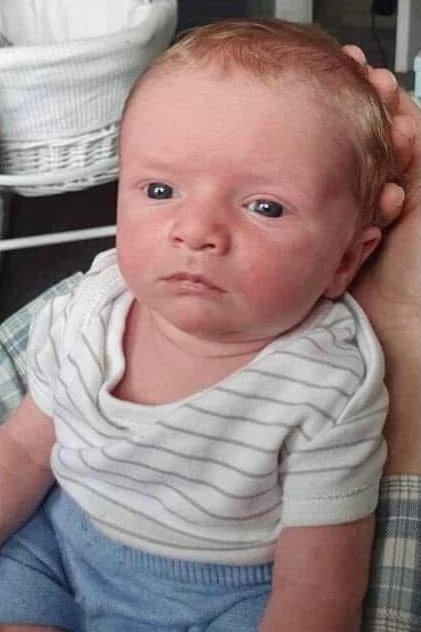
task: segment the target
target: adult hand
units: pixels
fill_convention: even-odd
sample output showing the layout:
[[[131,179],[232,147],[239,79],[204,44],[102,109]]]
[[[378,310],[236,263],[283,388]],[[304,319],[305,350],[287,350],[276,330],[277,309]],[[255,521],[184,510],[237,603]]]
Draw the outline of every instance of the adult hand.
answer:
[[[385,187],[380,204],[386,227],[380,249],[364,266],[350,289],[369,317],[383,346],[386,363],[386,381],[390,396],[390,410],[385,430],[389,451],[385,474],[407,473],[421,475],[421,238],[421,111],[407,94],[398,88],[396,81],[391,73],[385,70],[367,68],[368,76],[391,112],[393,127],[393,137],[399,164],[400,180],[403,190],[396,184],[389,184]],[[348,47],[347,52],[364,63],[363,53],[354,47]]]
[[[388,342],[391,335],[402,336],[404,331],[408,329],[421,339],[421,111],[407,94],[396,87],[395,114],[393,118],[393,136],[400,160],[400,182],[403,187],[405,197],[402,205],[402,189],[395,184],[387,184],[381,199],[381,211],[387,225],[379,250],[361,271],[351,290],[367,312],[382,342]],[[399,220],[391,224],[400,213]],[[387,79],[383,74],[382,81]]]

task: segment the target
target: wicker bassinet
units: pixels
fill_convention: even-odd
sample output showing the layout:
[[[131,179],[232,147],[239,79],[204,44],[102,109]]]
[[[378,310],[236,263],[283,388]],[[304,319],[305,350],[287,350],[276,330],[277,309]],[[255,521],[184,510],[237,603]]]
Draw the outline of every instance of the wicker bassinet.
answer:
[[[120,118],[125,99],[136,78],[152,59],[167,47],[176,28],[177,0],[53,0],[0,0],[0,186],[26,196],[46,195],[81,189],[115,179],[117,175],[117,144]]]

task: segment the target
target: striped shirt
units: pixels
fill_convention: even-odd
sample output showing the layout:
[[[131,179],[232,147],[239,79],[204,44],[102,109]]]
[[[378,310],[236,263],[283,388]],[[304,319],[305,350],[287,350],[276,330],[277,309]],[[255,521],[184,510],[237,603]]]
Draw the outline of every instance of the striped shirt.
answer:
[[[90,270],[71,293],[51,299],[34,320],[28,351],[28,382],[35,403],[55,420],[56,441],[50,462],[59,483],[80,505],[102,532],[122,543],[149,552],[175,558],[231,564],[254,564],[273,560],[275,543],[283,526],[318,525],[346,522],[367,516],[376,508],[379,482],[386,451],[381,433],[387,409],[387,396],[383,383],[383,357],[365,315],[350,296],[336,302],[322,300],[301,325],[275,340],[245,366],[211,387],[171,404],[148,406],[116,399],[111,393],[124,373],[123,339],[125,319],[133,299],[119,272],[114,250],[99,255]]]

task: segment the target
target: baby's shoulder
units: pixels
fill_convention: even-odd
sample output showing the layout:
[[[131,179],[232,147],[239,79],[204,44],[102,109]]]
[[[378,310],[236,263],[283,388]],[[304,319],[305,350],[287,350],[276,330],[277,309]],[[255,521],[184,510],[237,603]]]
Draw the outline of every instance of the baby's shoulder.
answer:
[[[382,352],[366,317],[361,309],[352,298],[347,296],[339,301],[321,301],[309,317],[294,330],[276,340],[253,368],[262,377],[258,392],[266,392],[272,384],[272,397],[295,408],[297,416],[297,427],[306,429],[307,436],[313,436],[327,425],[371,409],[384,407],[384,368]]]
[[[119,271],[115,249],[102,252],[94,258],[91,266],[81,279],[78,285],[68,298],[68,312],[72,316],[72,320],[76,319],[85,325],[94,317],[100,313],[105,306],[111,304],[114,299],[125,289],[123,281]]]
[[[364,381],[365,375],[373,369],[377,375],[382,373],[382,353],[376,337],[364,312],[352,297],[346,295],[339,301],[321,300],[312,312],[297,328],[278,339],[270,346],[266,355],[265,364],[282,365],[287,368],[289,375],[299,380],[305,380],[305,376],[318,381],[324,381],[333,375],[338,383],[350,380],[357,383]]]
[[[95,319],[100,320],[104,307],[111,305],[115,296],[121,293],[124,288],[122,279],[118,268],[116,255],[114,249],[99,254],[94,260],[89,270],[83,274],[68,292],[51,297],[42,307],[36,315],[31,325],[31,339],[33,344],[37,341],[37,348],[44,337],[52,338],[56,344],[66,348],[75,344],[79,336]]]

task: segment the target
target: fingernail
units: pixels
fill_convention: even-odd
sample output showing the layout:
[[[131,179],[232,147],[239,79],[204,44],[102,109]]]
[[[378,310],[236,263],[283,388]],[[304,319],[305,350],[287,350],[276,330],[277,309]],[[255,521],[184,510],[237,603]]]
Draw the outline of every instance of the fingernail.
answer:
[[[397,80],[394,74],[389,71],[387,72],[390,72],[390,77],[393,85],[393,89],[394,91],[398,89],[398,85],[399,85]]]
[[[403,188],[397,185],[396,188],[395,192],[396,198],[396,207],[400,207],[403,203],[405,199],[405,192]]]

